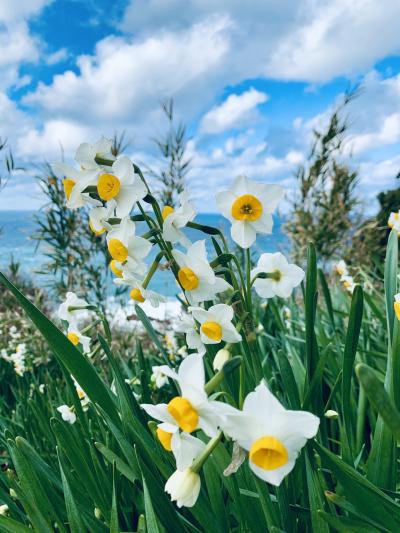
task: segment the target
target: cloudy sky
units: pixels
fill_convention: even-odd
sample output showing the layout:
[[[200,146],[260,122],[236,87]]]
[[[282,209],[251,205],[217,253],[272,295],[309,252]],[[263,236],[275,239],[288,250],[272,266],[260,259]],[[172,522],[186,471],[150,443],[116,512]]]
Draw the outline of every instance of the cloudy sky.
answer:
[[[399,0],[250,0],[77,0],[0,0],[0,138],[7,138],[18,163],[28,169],[46,160],[51,162],[60,158],[61,146],[67,160],[72,157],[78,144],[124,130],[131,141],[129,153],[139,163],[155,164],[155,152],[150,139],[164,130],[165,123],[160,112],[160,100],[174,96],[178,116],[186,122],[191,139],[187,148],[193,162],[188,184],[200,211],[215,211],[215,204],[210,201],[210,191],[222,190],[237,174],[244,173],[257,180],[282,183],[290,191],[294,187],[293,172],[308,154],[313,127],[323,124],[346,90],[359,84],[364,89],[348,110],[351,126],[347,147],[351,163],[360,173],[360,195],[371,210],[376,192],[393,186],[400,167],[400,4]],[[41,205],[42,200],[32,177],[33,170],[16,174],[0,196],[0,209],[34,209]]]

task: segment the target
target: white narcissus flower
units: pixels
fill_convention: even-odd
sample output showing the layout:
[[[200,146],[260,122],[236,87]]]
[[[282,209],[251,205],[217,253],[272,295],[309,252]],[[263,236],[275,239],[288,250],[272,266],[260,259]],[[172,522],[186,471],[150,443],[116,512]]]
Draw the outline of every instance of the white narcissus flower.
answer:
[[[124,265],[122,265],[122,276],[113,280],[116,285],[127,285],[131,287],[130,296],[132,300],[138,303],[143,303],[147,300],[153,308],[158,308],[160,304],[166,301],[166,298],[162,295],[156,292],[146,288],[142,286],[143,281],[139,280],[135,275],[131,273],[129,269]],[[114,265],[114,268],[118,268],[118,265]],[[113,272],[116,271],[112,268]]]
[[[233,309],[231,306],[224,304],[218,304],[210,307],[208,310],[198,307],[188,307],[193,316],[200,324],[200,333],[201,341],[205,344],[217,344],[224,340],[227,343],[234,343],[239,342],[243,339],[236,329],[232,322],[234,314]]]
[[[156,430],[157,437],[163,448],[167,451],[172,451],[175,457],[177,469],[182,471],[191,466],[194,460],[204,451],[206,444],[202,441],[186,432],[181,432],[176,426],[171,433],[162,429],[163,424],[159,424]]]
[[[203,357],[198,354],[191,354],[184,359],[181,364],[177,373],[166,365],[161,367],[163,373],[169,377],[177,381],[179,386],[181,395],[175,397],[167,404],[160,404],[156,405],[148,404],[142,404],[141,407],[152,417],[162,422],[159,427],[169,433],[174,433],[179,427],[182,431],[190,433],[201,428],[208,437],[216,437],[220,423],[219,415],[216,408],[221,409],[220,402],[209,400],[204,389],[205,383],[205,375],[203,363]]]
[[[294,264],[289,264],[286,258],[279,252],[275,253],[267,253],[261,254],[256,267],[251,272],[251,277],[254,278],[259,274],[266,273],[272,276],[265,279],[257,278],[254,283],[254,287],[258,295],[263,298],[270,298],[274,296],[285,298],[289,297],[296,286],[299,285],[304,278],[305,274],[301,268]]]
[[[92,208],[89,212],[89,225],[91,230],[97,235],[101,235],[107,230],[113,229],[111,228],[113,227],[107,224],[108,219],[112,217],[116,206],[116,202],[114,200],[110,200],[105,206],[101,206]]]
[[[58,311],[58,317],[63,320],[71,324],[76,324],[76,322],[86,314],[86,310],[89,304],[85,300],[80,298],[73,292],[67,292],[65,301],[59,306]]]
[[[217,195],[216,199],[218,207],[223,215],[232,222],[231,233],[232,239],[243,248],[248,248],[255,242],[257,232],[267,234],[272,232],[273,222],[272,214],[283,196],[283,190],[279,185],[261,184],[253,181],[244,176],[237,176],[229,190],[221,192]]]
[[[123,218],[129,215],[135,203],[143,199],[147,192],[145,184],[135,172],[132,163],[128,157],[122,156],[113,163],[112,167],[99,174],[97,185],[97,190],[99,195],[102,200],[107,201],[114,200],[116,204],[116,217]]]
[[[189,348],[194,350],[201,355],[203,355],[206,353],[206,349],[204,343],[202,342],[198,328],[192,316],[187,314],[185,314],[180,316],[180,320],[175,326],[175,330],[180,333],[184,333],[186,337],[186,343]]]
[[[53,171],[56,175],[64,177],[63,184],[65,195],[67,200],[66,204],[68,208],[74,209],[82,207],[88,202],[93,203],[93,199],[90,198],[89,194],[83,192],[87,187],[97,185],[98,170],[77,170],[70,166],[63,163],[55,163],[51,165]]]
[[[71,424],[74,424],[76,420],[76,415],[73,409],[73,407],[70,407],[66,405],[62,405],[58,407],[57,406],[57,411],[60,413],[63,420]]]
[[[183,192],[180,197],[180,207],[175,210],[170,206],[165,206],[162,211],[163,223],[163,236],[165,240],[174,244],[179,243],[188,248],[191,244],[190,240],[185,236],[181,229],[186,226],[188,222],[192,221],[196,213],[194,207],[188,200],[188,196],[186,192]]]
[[[346,264],[344,260],[340,260],[337,264],[334,265],[334,269],[337,274],[341,276],[347,276],[348,274],[348,269]]]
[[[296,459],[307,440],[314,437],[318,431],[319,423],[319,418],[309,412],[286,410],[269,390],[264,381],[253,392],[249,393],[245,399],[242,412],[225,406],[223,414],[222,428],[225,433],[238,443],[241,447],[249,452],[249,467],[260,478],[278,487],[283,479],[294,467]]]
[[[391,212],[388,221],[388,226],[396,231],[400,234],[400,210],[397,212]]]
[[[219,293],[232,288],[225,280],[216,276],[208,261],[206,249],[204,240],[193,243],[188,249],[186,254],[176,250],[171,253],[179,266],[178,277],[180,283],[185,292],[188,299],[191,303],[198,303],[207,300],[211,300]]]
[[[150,242],[143,238],[135,235],[136,226],[134,222],[128,217],[122,219],[120,223],[112,227],[114,228],[107,233],[107,242],[109,253],[114,260],[120,263],[125,263],[126,268],[133,272],[138,276],[144,274],[146,270],[146,266],[143,260],[149,253],[152,246]]]
[[[4,516],[8,515],[9,511],[9,506],[7,504],[4,504],[0,505],[0,516]]]
[[[192,507],[196,502],[200,492],[201,484],[200,476],[189,468],[183,471],[176,470],[167,481],[165,487],[165,491],[171,496],[171,500],[176,502],[178,507]]]
[[[353,293],[356,285],[352,276],[348,275],[346,275],[341,277],[341,282],[343,283],[343,287],[351,294]]]
[[[152,366],[152,370],[151,381],[155,383],[156,387],[159,388],[163,387],[167,382],[168,384],[168,376],[165,375],[162,370],[163,366]]]
[[[95,144],[83,143],[78,147],[75,156],[75,161],[80,165],[82,169],[89,170],[94,170],[99,168],[99,164],[95,160],[96,157],[111,161],[115,160],[115,157],[112,153],[113,141],[102,136]]]
[[[91,338],[82,334],[74,324],[68,326],[67,337],[74,346],[78,346],[79,344],[82,346],[84,353],[90,353],[90,348]]]

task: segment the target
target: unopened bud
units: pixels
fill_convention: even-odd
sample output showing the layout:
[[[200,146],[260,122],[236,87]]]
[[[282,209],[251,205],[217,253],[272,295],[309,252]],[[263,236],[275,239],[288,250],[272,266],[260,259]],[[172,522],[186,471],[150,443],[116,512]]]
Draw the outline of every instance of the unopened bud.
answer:
[[[94,513],[94,514],[97,519],[101,519],[102,518],[102,514],[100,509],[96,507],[95,506]]]
[[[228,349],[223,348],[218,351],[213,361],[213,369],[216,371],[220,371],[226,362],[230,359],[231,355]]]
[[[335,420],[339,418],[339,416],[337,412],[333,410],[327,410],[324,416],[329,419]]]

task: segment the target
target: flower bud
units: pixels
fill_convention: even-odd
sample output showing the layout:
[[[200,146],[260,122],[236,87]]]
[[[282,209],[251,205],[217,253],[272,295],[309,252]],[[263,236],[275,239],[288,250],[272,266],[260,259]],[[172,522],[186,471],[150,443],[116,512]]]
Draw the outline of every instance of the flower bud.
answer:
[[[102,514],[100,509],[96,507],[94,509],[94,514],[96,518],[100,520],[102,518]]]
[[[230,359],[231,355],[229,351],[225,348],[223,348],[218,351],[213,361],[213,369],[216,371],[220,371],[226,362]]]
[[[335,420],[339,418],[339,416],[337,412],[333,410],[327,410],[324,416],[329,419]]]
[[[4,504],[0,505],[0,516],[3,516],[8,515],[9,509],[8,505],[7,504]]]
[[[13,488],[10,488],[9,493],[11,497],[15,499],[17,498],[17,494]]]
[[[201,487],[201,482],[199,474],[195,473],[190,467],[183,471],[176,470],[167,481],[165,487],[165,491],[171,496],[171,500],[176,502],[178,507],[191,507],[196,503]]]

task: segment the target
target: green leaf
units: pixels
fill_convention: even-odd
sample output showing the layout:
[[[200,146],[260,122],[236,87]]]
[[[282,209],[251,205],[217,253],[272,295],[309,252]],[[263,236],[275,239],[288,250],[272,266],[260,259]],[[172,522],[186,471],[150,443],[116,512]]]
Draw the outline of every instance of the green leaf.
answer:
[[[367,523],[362,521],[349,518],[345,517],[341,517],[329,514],[321,510],[318,510],[318,515],[322,518],[335,530],[340,533],[379,533],[380,531]]]
[[[398,236],[396,231],[392,229],[388,241],[385,265],[385,276],[384,280],[386,305],[387,323],[389,338],[391,343],[393,339],[393,331],[395,314],[394,311],[394,297],[397,292],[397,282],[398,260]]]
[[[160,533],[160,529],[158,523],[150,496],[144,477],[142,479],[143,483],[144,499],[145,511],[146,521],[146,525],[148,533]]]
[[[87,530],[84,525],[81,518],[81,514],[77,506],[71,491],[71,489],[65,474],[62,463],[62,453],[58,449],[59,465],[61,474],[61,478],[63,487],[64,496],[68,519],[70,528],[73,533],[86,533]]]
[[[110,523],[110,533],[119,533],[118,509],[117,505],[116,486],[116,469],[114,464],[113,471],[113,486],[112,505]]]
[[[363,314],[363,292],[361,286],[357,285],[354,290],[352,297],[351,306],[345,344],[342,365],[342,405],[344,425],[344,431],[341,436],[347,441],[342,443],[343,447],[343,458],[350,464],[353,462],[352,451],[354,439],[353,436],[353,429],[351,417],[351,408],[352,404],[351,391],[351,384],[354,364],[360,332]]]
[[[115,463],[117,470],[125,477],[134,484],[134,480],[141,479],[138,470],[136,472],[115,453],[103,444],[95,441],[95,446],[111,465]]]
[[[171,364],[166,351],[160,340],[158,335],[155,331],[150,321],[145,313],[141,307],[135,304],[135,311],[139,319],[142,323],[146,330],[149,336],[164,359],[164,360],[169,367]]]
[[[0,516],[0,530],[4,533],[32,533],[32,528],[30,528],[10,518],[5,518],[7,517]]]
[[[0,272],[0,282],[10,290],[23,308],[29,317],[49,344],[57,359],[61,361],[67,369],[75,378],[94,404],[97,403],[107,412],[112,416],[117,416],[117,413],[112,395],[109,389],[100,378],[92,364],[44,314],[33,304]]]
[[[378,412],[398,443],[400,444],[400,414],[389,396],[382,383],[377,377],[375,372],[371,368],[364,364],[358,364],[356,368],[356,373],[359,380],[364,389],[371,404]]]
[[[348,500],[354,505],[359,513],[379,525],[392,531],[400,531],[400,506],[374,485],[360,474],[353,468],[318,443],[314,441],[314,447],[321,457],[322,465],[330,469],[340,484],[346,495]]]

